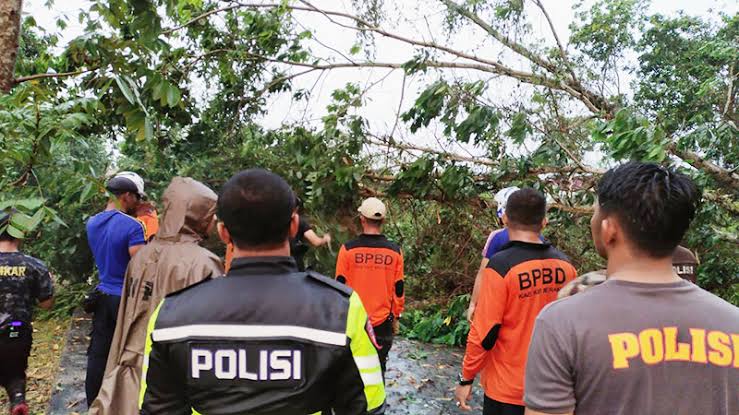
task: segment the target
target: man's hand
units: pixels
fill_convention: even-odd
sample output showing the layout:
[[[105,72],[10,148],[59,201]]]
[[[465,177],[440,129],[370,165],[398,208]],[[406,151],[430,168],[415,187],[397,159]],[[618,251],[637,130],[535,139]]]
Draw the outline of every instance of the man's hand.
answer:
[[[328,233],[326,233],[323,237],[323,243],[327,245],[330,245],[332,240],[331,235]]]
[[[471,399],[472,385],[465,385],[467,386],[457,385],[455,392],[455,397],[458,405],[461,410],[465,411],[469,411],[472,409],[467,402]]]
[[[472,323],[474,315],[475,309],[475,304],[471,302],[467,311],[467,319],[469,323]]]
[[[392,321],[392,330],[394,335],[398,335],[399,333],[400,327],[399,320],[400,319],[396,318]]]

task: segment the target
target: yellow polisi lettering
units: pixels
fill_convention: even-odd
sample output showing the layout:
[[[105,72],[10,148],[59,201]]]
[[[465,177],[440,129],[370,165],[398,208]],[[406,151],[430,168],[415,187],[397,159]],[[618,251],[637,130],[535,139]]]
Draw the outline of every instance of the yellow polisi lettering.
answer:
[[[662,362],[664,358],[664,341],[661,330],[656,329],[649,329],[642,331],[639,335],[639,341],[641,349],[641,355],[644,362],[651,365]]]
[[[732,351],[730,347],[730,338],[728,334],[718,331],[711,331],[708,335],[707,339],[709,348],[712,349],[708,354],[708,360],[713,364],[719,366],[730,366],[732,363]]]
[[[692,337],[692,352],[691,361],[701,363],[707,363],[706,345],[705,343],[706,331],[703,329],[689,329],[690,333]]]
[[[677,341],[677,327],[665,327],[663,329],[665,341],[665,361],[690,361],[690,345],[686,343],[681,343]]]
[[[630,360],[639,357],[645,364],[650,365],[673,361],[688,361],[701,364],[709,364],[725,367],[732,366],[739,367],[739,334],[729,334],[719,331],[712,331],[708,332],[704,329],[689,329],[692,339],[690,343],[684,343],[678,342],[678,327],[666,327],[661,329],[652,328],[643,330],[637,334],[626,332],[612,334],[608,336],[612,351],[614,369],[625,369],[630,367]]]
[[[626,332],[627,333],[622,333],[612,334],[608,336],[611,345],[613,358],[613,368],[616,369],[628,368],[629,364],[628,359],[635,357],[639,355],[639,342],[638,338],[635,334]]]

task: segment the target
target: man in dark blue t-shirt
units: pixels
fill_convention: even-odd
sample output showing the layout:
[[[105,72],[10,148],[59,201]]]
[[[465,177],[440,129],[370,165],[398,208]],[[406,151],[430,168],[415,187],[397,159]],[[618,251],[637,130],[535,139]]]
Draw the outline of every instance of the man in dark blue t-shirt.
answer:
[[[88,407],[95,399],[102,384],[106,363],[116,324],[118,309],[122,293],[124,277],[129,261],[145,243],[145,229],[143,223],[128,214],[134,212],[141,200],[145,196],[143,179],[135,173],[123,172],[118,174],[109,181],[105,188],[115,196],[109,201],[105,210],[89,219],[86,226],[88,242],[93,254],[99,273],[99,283],[96,288],[96,299],[94,307],[93,328],[88,353],[88,363],[85,385]]]
[[[53,284],[51,275],[43,262],[20,251],[21,240],[10,234],[8,230],[13,213],[0,212],[0,387],[5,388],[11,408],[10,415],[26,415],[30,413],[25,397],[26,385],[26,371],[31,350],[33,333],[32,320],[35,305],[48,310],[53,306]]]

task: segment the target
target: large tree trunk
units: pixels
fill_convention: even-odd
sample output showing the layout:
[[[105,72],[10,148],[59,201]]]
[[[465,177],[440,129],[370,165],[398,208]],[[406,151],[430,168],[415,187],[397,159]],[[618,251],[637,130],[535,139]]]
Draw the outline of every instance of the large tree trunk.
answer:
[[[14,70],[18,49],[18,45],[20,30],[22,0],[0,0],[0,92],[7,93],[14,85]]]

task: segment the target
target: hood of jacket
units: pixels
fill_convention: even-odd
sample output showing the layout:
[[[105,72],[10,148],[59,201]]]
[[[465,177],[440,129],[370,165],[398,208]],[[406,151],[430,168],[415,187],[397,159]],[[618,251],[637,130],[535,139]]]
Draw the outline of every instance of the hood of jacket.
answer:
[[[163,212],[159,230],[156,237],[158,239],[176,242],[192,241],[197,242],[207,238],[209,226],[214,219],[216,209],[217,197],[216,193],[204,184],[189,177],[174,177],[162,196]]]

